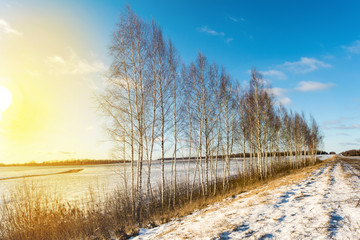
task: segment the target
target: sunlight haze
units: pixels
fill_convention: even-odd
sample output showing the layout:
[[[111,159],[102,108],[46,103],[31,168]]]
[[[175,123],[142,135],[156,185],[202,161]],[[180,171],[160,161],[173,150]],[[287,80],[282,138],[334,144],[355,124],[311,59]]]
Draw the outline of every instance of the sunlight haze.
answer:
[[[255,66],[271,85],[278,101],[293,110],[313,115],[318,122],[324,135],[324,150],[340,152],[352,148],[360,148],[360,99],[358,95],[360,80],[360,61],[359,4],[355,1],[340,2],[284,1],[199,2],[183,1],[179,2],[161,1],[156,2],[142,1],[23,1],[0,0],[0,84],[11,91],[12,99],[8,109],[4,110],[10,99],[1,89],[0,161],[5,163],[73,159],[81,158],[104,159],[111,157],[111,145],[103,127],[104,119],[98,114],[95,96],[101,92],[110,63],[109,48],[112,34],[118,21],[119,14],[128,2],[141,18],[148,20],[154,18],[162,27],[164,34],[173,40],[184,62],[188,63],[195,57],[198,50],[206,54],[210,61],[215,60],[226,68],[241,83],[246,83],[250,77],[249,70]]]
[[[219,1],[195,0],[0,0],[0,239],[52,239],[56,240],[85,239],[360,239],[360,27],[360,1],[296,0],[225,0]]]
[[[0,114],[4,111],[10,106],[12,98],[12,95],[9,89],[3,86],[0,86]]]

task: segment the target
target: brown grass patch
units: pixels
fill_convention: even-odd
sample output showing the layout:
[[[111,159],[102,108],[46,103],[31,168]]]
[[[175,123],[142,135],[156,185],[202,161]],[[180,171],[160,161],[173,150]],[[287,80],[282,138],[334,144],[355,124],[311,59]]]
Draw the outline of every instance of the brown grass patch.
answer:
[[[349,172],[347,172],[344,174],[344,178],[350,178],[355,175]]]

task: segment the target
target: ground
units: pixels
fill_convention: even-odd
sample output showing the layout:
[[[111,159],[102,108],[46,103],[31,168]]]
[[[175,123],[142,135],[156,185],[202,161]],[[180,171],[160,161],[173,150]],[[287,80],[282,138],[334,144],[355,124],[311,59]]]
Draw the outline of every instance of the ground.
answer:
[[[228,198],[205,209],[197,211],[188,216],[179,219],[175,219],[170,222],[151,229],[141,229],[140,234],[134,239],[241,239],[245,238],[254,239],[360,239],[360,160],[347,160],[334,159],[328,160],[319,167],[310,168],[296,174],[289,175],[257,189]]]

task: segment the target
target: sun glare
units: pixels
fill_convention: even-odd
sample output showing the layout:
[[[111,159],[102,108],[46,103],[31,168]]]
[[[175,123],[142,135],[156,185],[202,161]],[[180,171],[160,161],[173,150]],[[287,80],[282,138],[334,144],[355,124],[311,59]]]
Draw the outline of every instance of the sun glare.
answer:
[[[10,105],[12,100],[12,95],[9,89],[3,86],[0,86],[0,119],[1,117],[1,113],[7,109]]]

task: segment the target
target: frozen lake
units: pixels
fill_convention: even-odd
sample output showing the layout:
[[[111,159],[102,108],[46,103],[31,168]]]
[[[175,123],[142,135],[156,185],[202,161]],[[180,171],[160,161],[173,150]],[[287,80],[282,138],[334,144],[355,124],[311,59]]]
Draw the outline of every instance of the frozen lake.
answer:
[[[55,191],[63,201],[77,201],[89,199],[91,190],[95,197],[101,197],[112,192],[117,189],[122,190],[124,187],[123,181],[124,177],[124,164],[108,164],[104,165],[83,165],[61,166],[11,167],[0,167],[0,205],[3,200],[2,195],[6,199],[15,189],[24,187],[24,182],[31,184],[37,188],[42,188],[51,193]],[[179,183],[185,179],[188,169],[190,179],[192,182],[196,166],[196,162],[191,162],[189,167],[187,161],[178,161],[177,166],[177,178]],[[159,188],[161,179],[161,166],[159,161],[153,161],[151,168],[151,184],[153,189]],[[243,160],[239,158],[230,160],[230,174],[234,175],[242,171]],[[171,162],[165,162],[165,179],[170,182],[171,170],[172,166]],[[224,161],[218,161],[218,177],[222,177]],[[147,164],[143,165],[143,186],[146,186],[147,174]],[[130,175],[130,164],[126,164],[128,184],[131,182]],[[327,155],[325,156],[319,156],[323,161],[333,155]],[[72,170],[79,170],[78,172],[64,173]],[[200,170],[200,165],[196,177],[198,178]],[[203,162],[203,172],[205,168],[205,164]],[[245,161],[248,163],[249,159]]]
[[[24,182],[31,184],[38,188],[43,188],[47,191],[55,191],[65,201],[70,201],[85,200],[89,198],[90,190],[95,194],[105,195],[112,192],[116,189],[124,189],[123,181],[124,177],[124,164],[108,164],[106,165],[83,165],[61,166],[12,167],[0,167],[0,196],[7,198],[11,192],[20,187],[24,186]],[[158,162],[152,164],[151,171],[151,179],[152,189],[156,188],[160,185],[161,173],[161,164]],[[178,182],[185,179],[188,168],[188,161],[182,162],[177,163],[177,174]],[[233,159],[231,162],[231,176],[241,171],[242,159]],[[165,178],[169,181],[171,174],[172,163],[165,163]],[[193,175],[196,167],[196,162],[190,162],[190,179],[193,179]],[[218,176],[223,176],[223,161],[218,161]],[[143,178],[145,183],[147,176],[147,164],[143,165]],[[130,183],[130,164],[126,164],[127,169],[128,183]],[[71,170],[82,170],[78,172],[64,173]],[[200,165],[196,176],[199,176]],[[204,162],[202,167],[205,168]],[[0,202],[4,200],[1,198]]]

